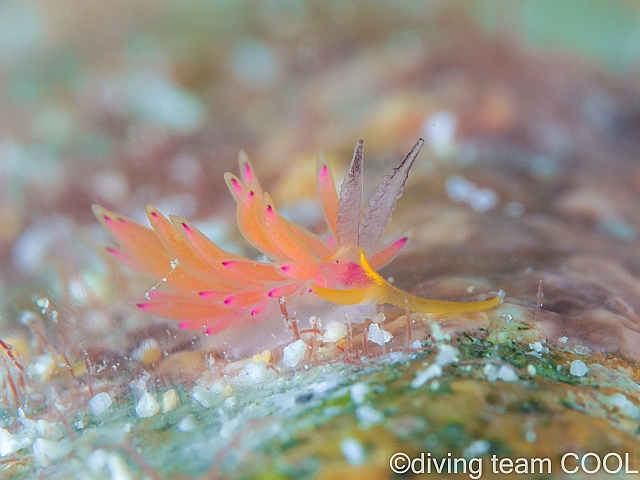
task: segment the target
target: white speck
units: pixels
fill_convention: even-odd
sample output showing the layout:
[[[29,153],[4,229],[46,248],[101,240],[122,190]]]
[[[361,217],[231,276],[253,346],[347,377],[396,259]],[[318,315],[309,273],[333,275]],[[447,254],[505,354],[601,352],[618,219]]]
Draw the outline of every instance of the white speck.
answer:
[[[483,372],[487,379],[487,380],[491,382],[495,382],[498,378],[498,368],[496,365],[492,364],[488,364],[483,368]]]
[[[222,382],[215,382],[208,387],[208,388],[202,385],[196,385],[191,392],[193,399],[205,408],[212,408],[218,401],[218,397],[228,386],[223,385]]]
[[[351,386],[350,391],[350,395],[352,402],[356,405],[360,405],[364,403],[367,394],[370,390],[366,384],[362,382],[359,382]]]
[[[87,466],[92,472],[96,473],[101,471],[106,466],[107,462],[107,454],[102,450],[96,450],[87,457],[86,462]]]
[[[231,410],[237,406],[237,401],[236,397],[229,397],[225,399],[223,403],[223,407],[227,410]]]
[[[91,411],[94,416],[98,416],[107,410],[108,410],[112,403],[112,400],[109,394],[105,392],[97,394],[87,403]]]
[[[209,391],[213,393],[214,394],[219,394],[223,392],[225,388],[225,385],[221,382],[215,382],[209,386]]]
[[[410,347],[413,349],[418,349],[422,348],[422,344],[420,340],[415,340],[415,341],[411,343]]]
[[[177,407],[180,403],[180,399],[178,394],[175,389],[170,389],[163,394],[162,399],[162,408],[163,414]]]
[[[430,390],[434,391],[438,391],[440,388],[440,382],[437,380],[433,380],[429,386]]]
[[[133,480],[134,476],[129,471],[121,456],[114,452],[107,453],[102,450],[97,450],[87,457],[86,463],[89,470],[94,473],[98,473],[107,466],[111,474],[111,480]]]
[[[127,464],[123,459],[121,455],[111,452],[108,456],[107,465],[110,471],[111,475],[111,480],[132,480],[136,477],[129,471]]]
[[[476,287],[475,285],[471,285],[466,289],[467,293],[473,293]]]
[[[386,317],[384,313],[382,312],[380,312],[376,314],[376,316],[371,320],[375,323],[378,324],[383,323],[386,319]]]
[[[570,370],[570,374],[574,376],[581,377],[585,376],[588,373],[589,369],[586,365],[582,360],[575,360],[571,363]]]
[[[51,462],[54,462],[62,459],[70,453],[72,449],[72,443],[68,440],[55,441],[38,438],[33,444],[32,449],[33,447],[34,458],[37,463],[47,465]]]
[[[243,372],[248,380],[254,383],[259,383],[263,382],[267,373],[267,370],[265,365],[261,363],[251,362],[244,366]]]
[[[558,339],[559,344],[560,343],[566,343],[568,342],[568,338],[565,336],[563,336]]]
[[[327,325],[323,337],[323,341],[328,343],[331,342],[336,342],[346,337],[347,333],[347,326],[343,323],[332,323]]]
[[[445,182],[445,190],[447,194],[453,201],[460,202],[467,202],[475,211],[484,212],[495,208],[498,202],[498,197],[495,191],[489,188],[478,188],[471,182],[459,175],[453,175]]]
[[[408,354],[401,352],[392,352],[387,355],[380,357],[375,361],[380,364],[382,363],[389,364],[395,364],[401,362],[405,362],[410,360],[414,358],[413,354]]]
[[[443,366],[458,362],[458,357],[459,353],[458,349],[450,345],[442,345],[440,348],[435,360],[438,365]]]
[[[227,439],[231,437],[240,425],[240,419],[236,418],[232,418],[232,419],[222,424],[219,434],[223,439]]]
[[[292,393],[287,393],[285,394],[277,394],[272,397],[272,401],[274,405],[280,409],[283,413],[291,410],[295,406],[297,395]]]
[[[498,197],[494,190],[487,188],[481,188],[475,190],[469,195],[468,202],[474,211],[483,212],[488,211],[496,207],[498,201]]]
[[[516,373],[513,368],[507,365],[502,365],[497,373],[497,378],[503,381],[508,382],[518,382],[518,377]]]
[[[196,426],[196,419],[194,415],[192,414],[188,414],[176,425],[177,429],[182,432],[186,432],[191,430],[195,428]]]
[[[475,189],[475,185],[459,175],[453,175],[447,179],[445,186],[445,190],[450,199],[459,202],[467,201],[470,195]]]
[[[630,401],[623,393],[618,393],[604,398],[608,398],[610,404],[619,408],[622,412],[626,414],[630,417],[634,419],[640,419],[640,408]]]
[[[436,156],[445,157],[452,155],[455,150],[455,138],[457,127],[457,120],[454,114],[448,111],[438,111],[426,119],[423,126],[423,130],[428,143]]]
[[[144,392],[137,405],[135,409],[136,413],[139,417],[146,418],[151,417],[157,414],[160,410],[160,405],[152,395],[147,392]]]
[[[371,406],[369,405],[362,405],[358,406],[355,413],[360,425],[365,428],[382,422],[384,419],[384,415]]]
[[[528,430],[527,432],[526,430],[525,437],[526,441],[530,443],[535,443],[537,439],[537,437],[536,433],[532,430]]]
[[[364,462],[365,458],[365,451],[363,447],[360,442],[352,438],[345,438],[341,443],[341,450],[347,462],[353,465],[360,465]]]
[[[530,349],[535,351],[539,353],[543,351],[543,347],[542,343],[538,341],[539,342],[531,343],[529,345]]]
[[[28,437],[24,436],[13,435],[6,430],[0,428],[0,457],[3,457],[21,449],[29,447],[34,441]]]
[[[199,388],[192,391],[192,396],[195,401],[205,408],[211,408],[216,402],[216,393],[212,392],[211,390],[203,389],[200,386],[195,388]]]
[[[441,366],[437,363],[431,365],[426,369],[417,373],[414,379],[411,383],[411,387],[415,389],[419,388],[425,384],[428,381],[433,378],[441,376],[443,371]]]
[[[393,337],[391,333],[387,331],[381,329],[377,324],[373,323],[369,325],[368,334],[368,340],[372,342],[381,346],[389,342]]]
[[[440,343],[445,341],[449,341],[452,339],[448,333],[444,333],[442,329],[438,323],[432,322],[430,324],[431,336],[435,343]]]
[[[485,440],[476,440],[469,445],[463,452],[463,457],[469,459],[482,456],[489,452],[490,448],[490,443]]]
[[[300,339],[286,346],[283,350],[283,362],[285,366],[290,367],[295,367],[300,361],[304,359],[308,348],[307,344],[301,339]]]
[[[78,278],[71,278],[68,285],[68,290],[71,296],[80,301],[85,301],[89,299],[91,294],[90,293],[87,285],[82,279]],[[42,313],[45,314],[44,310]]]
[[[336,389],[340,384],[339,378],[334,378],[312,383],[307,388],[316,396],[323,396],[332,391]]]
[[[537,371],[534,365],[529,364],[527,367],[527,371],[530,376],[532,377],[536,375],[537,373]]]
[[[36,305],[42,309],[41,312],[43,314],[45,313],[49,306],[49,299],[45,298],[41,298],[36,301]]]

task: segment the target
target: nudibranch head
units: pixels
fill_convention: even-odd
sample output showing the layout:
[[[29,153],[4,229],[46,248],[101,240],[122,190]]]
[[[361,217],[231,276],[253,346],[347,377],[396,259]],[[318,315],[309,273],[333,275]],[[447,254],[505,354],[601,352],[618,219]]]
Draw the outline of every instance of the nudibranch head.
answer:
[[[386,303],[422,313],[460,313],[490,309],[502,301],[502,296],[479,302],[449,302],[420,298],[396,288],[375,272],[395,257],[408,241],[406,235],[379,249],[378,245],[398,199],[402,194],[409,172],[425,141],[420,139],[401,163],[384,178],[363,214],[363,141],[358,142],[349,168],[338,195],[329,167],[320,154],[317,172],[318,192],[330,235],[323,238],[282,217],[268,193],[264,192],[246,155],[242,151],[239,156],[240,178],[230,173],[225,174],[225,181],[237,204],[236,216],[239,230],[250,244],[272,261],[267,262],[252,260],[224,251],[187,220],[176,216],[165,217],[151,205],[146,208],[151,229],[96,205],[92,208],[97,218],[118,243],[118,248],[108,247],[107,251],[128,266],[162,279],[159,286],[146,294],[146,300],[137,306],[150,313],[179,320],[181,328],[192,329],[205,328],[208,333],[215,333],[247,320],[260,321],[269,303],[291,295],[309,293],[338,304],[353,305],[366,301]]]

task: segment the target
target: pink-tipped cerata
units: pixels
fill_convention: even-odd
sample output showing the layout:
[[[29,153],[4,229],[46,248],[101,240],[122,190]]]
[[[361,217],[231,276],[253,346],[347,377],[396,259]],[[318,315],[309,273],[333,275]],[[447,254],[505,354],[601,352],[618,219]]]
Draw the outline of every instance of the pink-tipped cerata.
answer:
[[[225,174],[225,182],[237,204],[236,215],[238,227],[245,239],[267,259],[255,260],[227,252],[211,241],[195,226],[181,217],[163,215],[151,205],[147,207],[147,215],[152,228],[142,226],[130,219],[97,206],[92,207],[96,217],[117,242],[117,247],[108,247],[107,252],[120,261],[155,278],[143,300],[136,305],[150,314],[179,320],[181,329],[200,330],[214,334],[245,320],[259,321],[273,309],[267,308],[271,302],[276,306],[280,298],[312,293],[335,303],[348,305],[373,300],[420,312],[449,313],[476,311],[491,308],[501,301],[502,296],[479,302],[449,302],[423,299],[399,290],[377,274],[376,270],[394,258],[409,240],[406,235],[378,249],[378,240],[395,207],[395,201],[401,194],[410,168],[424,142],[420,140],[398,167],[385,177],[363,215],[362,211],[363,171],[363,141],[358,142],[349,170],[338,195],[329,166],[321,155],[318,160],[317,179],[318,192],[327,225],[323,238],[281,216],[269,194],[264,192],[245,153],[239,154],[240,178],[230,173]]]

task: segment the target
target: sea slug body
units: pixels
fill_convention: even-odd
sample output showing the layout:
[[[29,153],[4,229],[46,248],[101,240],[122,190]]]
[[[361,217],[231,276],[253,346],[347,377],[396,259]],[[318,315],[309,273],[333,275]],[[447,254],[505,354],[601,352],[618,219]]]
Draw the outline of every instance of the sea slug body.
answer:
[[[268,193],[263,191],[244,152],[239,154],[240,178],[230,173],[225,174],[225,181],[237,204],[237,225],[244,238],[271,261],[265,262],[241,257],[222,250],[187,220],[176,216],[165,217],[151,205],[146,208],[151,229],[96,205],[92,208],[97,218],[118,243],[118,247],[108,247],[106,251],[128,266],[162,279],[159,288],[152,289],[138,307],[152,314],[179,320],[181,329],[204,329],[209,335],[249,321],[261,321],[268,303],[297,294],[312,294],[337,304],[352,305],[367,301],[390,304],[416,312],[451,314],[486,310],[500,304],[502,296],[476,302],[454,302],[424,299],[399,290],[375,272],[395,257],[409,240],[404,236],[379,249],[378,244],[407,180],[409,171],[425,141],[420,139],[401,163],[384,178],[363,214],[363,141],[358,142],[349,168],[338,195],[329,167],[320,154],[317,172],[318,193],[330,234],[325,240],[280,215]]]

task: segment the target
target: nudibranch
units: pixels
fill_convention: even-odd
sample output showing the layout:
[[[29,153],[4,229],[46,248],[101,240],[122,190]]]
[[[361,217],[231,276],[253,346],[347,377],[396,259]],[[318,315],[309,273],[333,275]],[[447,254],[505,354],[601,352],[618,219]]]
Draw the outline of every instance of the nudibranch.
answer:
[[[118,243],[118,247],[108,247],[107,251],[128,266],[161,279],[158,286],[145,294],[146,300],[136,305],[146,312],[178,320],[182,329],[204,329],[211,335],[248,320],[259,321],[268,304],[296,294],[313,294],[336,304],[351,305],[372,301],[389,304],[415,312],[450,314],[488,310],[504,300],[500,295],[484,301],[460,302],[433,300],[417,297],[395,287],[375,272],[396,256],[409,239],[404,236],[379,249],[378,245],[398,199],[402,194],[409,172],[425,141],[420,139],[401,163],[384,178],[363,214],[363,141],[358,142],[349,168],[338,194],[328,165],[320,153],[317,172],[317,186],[329,233],[325,239],[286,219],[279,214],[269,194],[262,189],[244,151],[239,154],[240,178],[230,173],[225,173],[225,181],[237,204],[237,225],[244,238],[271,261],[252,260],[224,251],[187,220],[177,216],[167,218],[150,204],[146,211],[152,230],[94,204],[93,209],[97,218]]]

